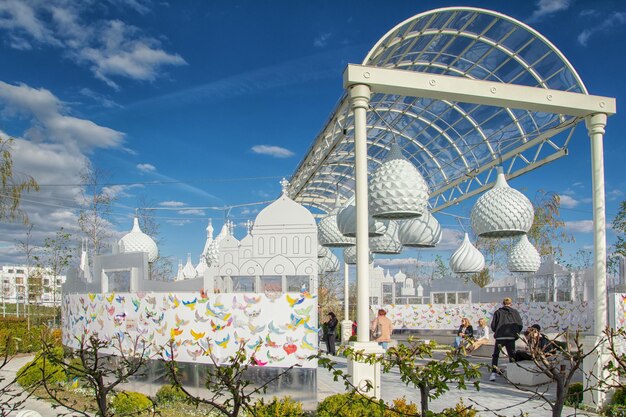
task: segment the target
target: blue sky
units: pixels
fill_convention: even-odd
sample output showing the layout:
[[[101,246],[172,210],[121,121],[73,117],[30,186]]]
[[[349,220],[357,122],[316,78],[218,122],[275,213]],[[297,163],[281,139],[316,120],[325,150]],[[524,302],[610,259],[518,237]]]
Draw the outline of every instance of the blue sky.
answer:
[[[558,0],[520,1],[387,1],[331,1],[221,2],[126,0],[90,1],[34,1],[0,0],[0,134],[16,137],[14,153],[16,171],[32,174],[43,186],[41,192],[23,197],[39,242],[62,226],[75,228],[79,174],[86,161],[111,173],[109,190],[118,197],[112,218],[119,233],[130,229],[132,212],[141,197],[153,205],[172,209],[156,211],[164,241],[160,251],[176,260],[191,252],[195,263],[204,243],[207,217],[213,217],[218,230],[225,212],[194,207],[234,205],[273,199],[280,193],[279,178],[292,174],[342,94],[342,72],[347,63],[359,63],[379,38],[398,23],[428,8],[461,5],[491,8],[530,24],[554,43],[572,63],[592,94],[617,97],[619,112],[626,87],[623,76],[626,29],[626,4],[622,1]],[[582,125],[574,133],[569,156],[511,182],[532,197],[539,188],[562,195],[563,216],[578,241],[568,251],[591,246],[591,205],[589,143]],[[605,142],[607,216],[613,218],[626,189],[622,163],[626,151],[624,115],[610,117]],[[24,226],[0,223],[0,264],[20,259],[13,244],[24,237]],[[231,210],[235,222],[242,223],[262,205]],[[468,215],[473,199],[456,208],[456,214]],[[458,229],[451,219],[439,218],[444,227]],[[241,237],[245,228],[238,227],[236,234]],[[609,231],[609,244],[615,236]]]

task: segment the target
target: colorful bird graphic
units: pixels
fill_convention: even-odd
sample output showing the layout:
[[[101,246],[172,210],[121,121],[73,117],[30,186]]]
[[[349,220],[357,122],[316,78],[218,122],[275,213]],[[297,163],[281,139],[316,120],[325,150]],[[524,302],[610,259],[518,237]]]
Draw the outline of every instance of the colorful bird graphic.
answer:
[[[125,299],[125,297],[120,295],[118,295],[115,299],[116,302],[120,304],[124,303]]]
[[[220,341],[216,341],[216,344],[221,347],[224,348],[226,348],[230,339],[230,334],[224,338],[224,339]]]
[[[255,357],[251,358],[253,359],[254,365],[259,366],[263,366],[267,365],[268,362],[264,362]]]
[[[285,333],[286,332],[281,329],[276,327],[274,324],[273,320],[269,323],[268,328],[271,334],[272,333],[280,335]]]
[[[205,302],[203,301],[208,300],[208,293],[203,289],[201,289],[200,292],[200,296],[201,302]]]
[[[256,334],[261,332],[265,330],[266,325],[265,324],[258,326],[256,326],[249,322],[248,327],[251,333]]]
[[[313,305],[311,305],[308,307],[300,309],[296,309],[294,310],[298,315],[302,316],[306,316],[310,315]]]
[[[156,297],[154,296],[148,296],[146,299],[146,303],[153,306],[154,309],[156,305]]]
[[[308,323],[304,323],[304,328],[306,333],[318,333],[319,329],[315,327],[310,326]]]
[[[267,351],[266,356],[273,362],[279,362],[285,359],[285,356],[282,356],[275,354],[270,353],[270,351]]]
[[[259,316],[261,312],[260,308],[259,310],[245,310],[244,313],[247,317],[251,318],[255,318]]]
[[[176,313],[175,318],[175,327],[177,327],[186,326],[189,322],[189,320],[187,320],[181,319]]]
[[[210,319],[204,317],[200,314],[198,310],[196,310],[195,313],[195,318],[196,322],[205,323]]]
[[[276,348],[280,347],[276,342],[272,341],[269,334],[267,334],[266,337],[266,342],[265,344],[267,347]]]
[[[281,292],[271,291],[267,291],[266,290],[265,295],[271,302],[275,302],[277,299],[281,298],[282,294]]]
[[[152,321],[156,324],[160,324],[164,318],[164,313],[162,312],[160,316],[157,318],[152,318]]]
[[[302,340],[301,346],[299,346],[303,349],[310,350],[316,350],[316,349],[307,339],[306,335],[305,335]]]
[[[183,300],[182,303],[192,311],[194,311],[197,302],[197,298],[192,299],[194,300],[187,301]]]
[[[187,349],[187,352],[190,357],[195,361],[196,361],[198,357],[202,356],[204,354],[204,350],[203,349],[191,350]]]
[[[170,331],[170,335],[172,339],[176,337],[177,336],[181,335],[183,332],[184,331],[180,329],[176,327],[177,328],[172,328]]]
[[[206,332],[197,332],[192,329],[190,329],[190,333],[193,338],[197,341],[197,340],[202,338],[205,337]]]
[[[290,306],[290,307],[294,307],[294,306],[302,303],[306,299],[303,297],[297,298],[293,298],[288,295],[290,294],[286,294],[286,299]]]
[[[134,311],[137,312],[139,309],[141,303],[139,299],[133,298],[131,300],[134,307]]]
[[[228,320],[226,324],[216,324],[212,319],[210,323],[211,325],[211,327],[214,332],[223,330],[224,329],[232,324],[233,320],[232,318]]]
[[[245,295],[243,297],[245,302],[249,305],[251,305],[259,303],[261,299],[261,296],[253,297],[249,297]]]
[[[174,296],[171,294],[169,294],[168,298],[171,304],[173,309],[178,308],[180,304],[180,300],[175,296]]]
[[[89,299],[93,302],[95,300],[96,296],[96,294],[94,293],[89,293],[88,295]]]
[[[235,329],[234,336],[234,340],[238,345],[245,344],[248,340],[248,339],[238,336],[238,334],[236,330]]]
[[[262,342],[263,341],[259,338],[258,340],[254,342],[247,345],[248,348],[252,350],[256,349]]]

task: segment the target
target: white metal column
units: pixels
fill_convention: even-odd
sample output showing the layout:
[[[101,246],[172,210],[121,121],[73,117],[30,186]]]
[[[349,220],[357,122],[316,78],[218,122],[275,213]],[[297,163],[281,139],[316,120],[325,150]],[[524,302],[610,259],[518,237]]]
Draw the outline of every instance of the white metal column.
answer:
[[[368,177],[367,154],[367,132],[366,121],[371,91],[368,85],[358,84],[351,87],[350,92],[351,102],[354,114],[355,166],[355,180],[356,184],[355,191],[356,223],[356,242],[357,262],[356,266],[357,282],[357,338],[357,342],[369,342],[369,255],[368,204]]]
[[[344,319],[341,323],[342,332],[341,333],[341,343],[344,345],[348,344],[350,336],[352,335],[352,322],[349,318],[349,265],[344,261]]]
[[[607,118],[606,114],[600,113],[587,117],[586,122],[591,144],[591,155],[593,203],[594,245],[595,315],[594,336],[601,336],[607,325],[607,301],[606,278],[606,225],[605,202],[604,162],[603,153],[603,139]]]

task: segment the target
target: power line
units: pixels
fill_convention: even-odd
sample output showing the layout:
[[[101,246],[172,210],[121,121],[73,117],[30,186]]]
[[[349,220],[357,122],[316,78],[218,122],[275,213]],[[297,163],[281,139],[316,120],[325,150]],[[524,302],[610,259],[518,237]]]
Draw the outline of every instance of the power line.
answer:
[[[160,185],[179,184],[202,183],[236,182],[243,181],[265,180],[286,178],[284,176],[268,176],[264,177],[251,177],[229,178],[210,178],[186,180],[160,180],[137,182],[119,182],[98,184],[98,186],[106,187],[109,186],[121,186],[144,185]],[[59,183],[55,184],[37,184],[41,187],[79,187],[93,185],[88,183]]]

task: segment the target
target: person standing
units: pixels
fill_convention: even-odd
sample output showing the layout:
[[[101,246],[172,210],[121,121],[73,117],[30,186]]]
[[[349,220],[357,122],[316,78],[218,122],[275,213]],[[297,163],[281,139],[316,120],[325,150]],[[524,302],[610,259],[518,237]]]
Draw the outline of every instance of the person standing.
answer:
[[[338,324],[338,320],[334,312],[328,312],[329,320],[324,323],[326,327],[326,341],[327,353],[334,356],[336,354],[335,347],[336,333],[336,329]]]
[[[518,311],[512,307],[512,299],[507,297],[503,301],[503,306],[494,312],[491,323],[491,328],[494,333],[495,343],[492,359],[492,371],[489,380],[495,382],[498,370],[498,362],[501,346],[505,348],[510,362],[514,362],[515,348],[515,342],[523,328],[522,320]]]
[[[386,318],[386,311],[383,309],[378,309],[378,316],[373,320],[370,328],[372,335],[375,340],[382,348],[386,350],[391,339],[391,335],[393,330],[393,325],[390,319]]]

